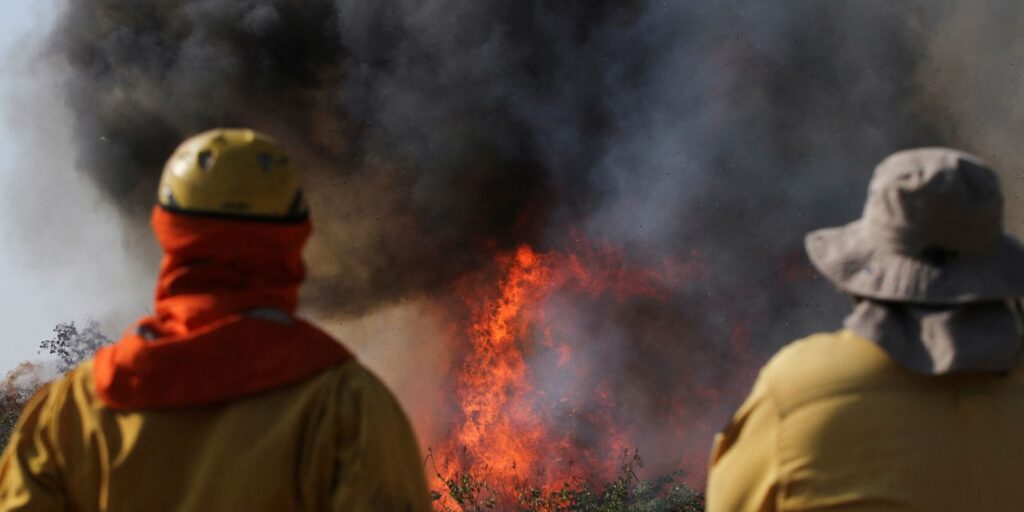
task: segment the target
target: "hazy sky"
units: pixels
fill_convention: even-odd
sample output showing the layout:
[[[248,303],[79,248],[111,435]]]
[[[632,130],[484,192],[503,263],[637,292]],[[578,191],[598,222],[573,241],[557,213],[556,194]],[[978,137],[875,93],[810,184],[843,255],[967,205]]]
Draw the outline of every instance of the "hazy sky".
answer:
[[[47,326],[52,316],[45,313],[46,305],[40,296],[33,292],[32,279],[27,273],[24,263],[18,253],[18,242],[7,229],[8,215],[0,216],[0,299],[0,318],[3,318],[4,338],[0,345],[0,370],[5,371],[18,362],[34,356],[38,340],[44,339],[52,325]],[[0,53],[7,60],[43,32],[40,27],[50,21],[53,1],[23,0],[6,0],[4,14],[0,18]],[[0,102],[0,172],[5,179],[16,171],[14,163],[18,153],[12,138],[13,124],[8,113],[12,94],[4,94]],[[23,90],[28,80],[20,73],[4,72],[0,77],[3,91]],[[5,186],[4,202],[10,201],[11,191]]]
[[[152,266],[155,262],[138,262],[124,251],[124,232],[115,213],[98,198],[90,183],[74,170],[70,128],[59,90],[59,73],[40,63],[39,52],[56,14],[57,0],[4,0],[4,10],[0,20],[0,54],[5,64],[0,76],[0,205],[0,323],[3,339],[0,343],[0,373],[25,360],[43,358],[37,353],[39,341],[48,338],[57,322],[72,321],[81,324],[91,317],[100,321],[109,335],[114,336],[134,317],[146,312],[152,288]]]

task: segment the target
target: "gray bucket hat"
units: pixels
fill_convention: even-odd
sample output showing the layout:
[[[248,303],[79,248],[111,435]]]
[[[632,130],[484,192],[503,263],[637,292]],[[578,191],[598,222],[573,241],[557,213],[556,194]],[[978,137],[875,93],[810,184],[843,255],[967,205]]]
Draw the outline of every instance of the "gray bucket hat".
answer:
[[[852,295],[876,300],[926,304],[959,304],[1024,296],[1024,249],[1018,241],[1004,233],[1002,218],[1003,200],[996,174],[978,158],[963,152],[944,148],[924,148],[898,152],[887,158],[875,168],[862,218],[845,226],[818,230],[807,234],[805,245],[811,261],[820,272],[841,290]]]

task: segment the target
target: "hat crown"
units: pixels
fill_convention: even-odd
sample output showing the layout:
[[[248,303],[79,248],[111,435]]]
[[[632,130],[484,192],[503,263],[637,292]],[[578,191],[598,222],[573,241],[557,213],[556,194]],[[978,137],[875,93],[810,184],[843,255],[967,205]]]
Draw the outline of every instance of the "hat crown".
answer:
[[[997,248],[1003,232],[1002,219],[1003,201],[998,178],[994,172],[978,158],[963,152],[944,148],[922,148],[895,153],[878,165],[872,178],[863,217],[867,235],[879,249],[926,260],[953,257],[975,257],[987,255]]]

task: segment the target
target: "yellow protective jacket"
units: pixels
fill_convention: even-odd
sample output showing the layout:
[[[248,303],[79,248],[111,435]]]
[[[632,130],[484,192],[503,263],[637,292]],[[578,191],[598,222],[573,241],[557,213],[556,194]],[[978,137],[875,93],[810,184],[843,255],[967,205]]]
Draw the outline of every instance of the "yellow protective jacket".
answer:
[[[766,511],[1009,511],[1024,510],[1024,374],[1019,369],[1007,375],[988,374],[929,376],[912,373],[892,361],[879,347],[847,330],[805,338],[785,348],[765,366],[745,403],[714,442],[707,492],[708,510],[721,512]]]
[[[354,360],[328,369],[301,382],[220,404],[152,412],[110,410],[96,396],[90,361],[40,390],[26,408],[0,462],[0,511],[166,511],[395,511],[427,512],[431,508],[421,456],[407,419],[389,391],[376,377]]]

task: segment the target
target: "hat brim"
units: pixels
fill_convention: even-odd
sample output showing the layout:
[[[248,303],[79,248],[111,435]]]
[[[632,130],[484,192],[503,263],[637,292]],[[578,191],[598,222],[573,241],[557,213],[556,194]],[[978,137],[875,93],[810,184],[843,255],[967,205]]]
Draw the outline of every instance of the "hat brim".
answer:
[[[821,274],[843,291],[852,295],[878,300],[927,304],[959,304],[1003,299],[1024,296],[1024,248],[1016,239],[1004,235],[997,250],[987,257],[970,259],[954,258],[942,265],[934,265],[922,260],[878,249],[865,237],[862,221],[856,221],[845,226],[822,229],[809,233],[805,240],[805,247],[811,261]]]

